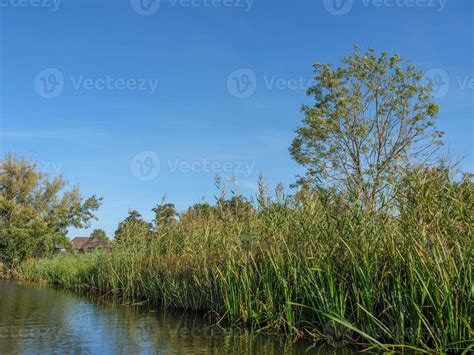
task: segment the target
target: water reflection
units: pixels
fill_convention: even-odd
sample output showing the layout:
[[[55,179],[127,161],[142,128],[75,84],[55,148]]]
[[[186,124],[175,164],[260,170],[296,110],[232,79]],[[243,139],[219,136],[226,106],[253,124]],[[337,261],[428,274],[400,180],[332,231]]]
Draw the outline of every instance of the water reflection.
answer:
[[[264,354],[335,353],[334,349],[311,348],[311,343],[304,341],[295,343],[282,337],[255,335],[245,331],[220,327],[206,322],[201,314],[172,311],[150,311],[144,307],[115,305],[109,302],[93,301],[67,291],[50,289],[34,285],[19,284],[0,280],[0,353],[102,353],[207,354]],[[348,353],[348,349],[338,349],[337,353],[343,354]]]

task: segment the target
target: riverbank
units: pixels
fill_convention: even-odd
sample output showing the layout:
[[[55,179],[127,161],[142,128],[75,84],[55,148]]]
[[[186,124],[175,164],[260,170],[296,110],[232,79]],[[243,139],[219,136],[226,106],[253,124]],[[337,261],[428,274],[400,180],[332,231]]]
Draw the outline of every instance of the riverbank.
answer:
[[[396,213],[370,212],[348,206],[335,196],[318,192],[260,202],[259,211],[243,210],[237,207],[209,211],[195,210],[162,227],[153,238],[145,241],[132,230],[129,238],[117,241],[112,252],[98,252],[74,255],[59,255],[53,258],[27,261],[19,267],[17,276],[27,280],[45,282],[65,288],[92,291],[99,295],[122,298],[131,302],[144,300],[169,307],[205,311],[217,320],[224,320],[263,331],[283,333],[293,337],[307,337],[339,346],[343,344],[362,345],[384,349],[416,349],[429,352],[459,352],[472,350],[472,321],[473,307],[472,270],[474,201],[473,184],[469,181],[450,183],[432,176],[407,182],[406,190],[399,193]]]

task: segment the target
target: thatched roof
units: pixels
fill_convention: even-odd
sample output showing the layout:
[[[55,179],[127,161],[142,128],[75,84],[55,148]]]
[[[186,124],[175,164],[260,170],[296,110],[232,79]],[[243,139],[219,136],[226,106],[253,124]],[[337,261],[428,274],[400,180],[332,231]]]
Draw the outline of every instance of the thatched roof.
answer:
[[[73,250],[79,250],[83,249],[83,246],[88,242],[90,238],[88,237],[77,237],[73,239],[72,238],[71,242]]]
[[[101,240],[97,238],[83,237],[75,237],[71,242],[73,250],[78,251],[86,251],[97,248],[98,247],[102,248],[109,249],[111,248],[111,244],[110,241],[106,240]]]

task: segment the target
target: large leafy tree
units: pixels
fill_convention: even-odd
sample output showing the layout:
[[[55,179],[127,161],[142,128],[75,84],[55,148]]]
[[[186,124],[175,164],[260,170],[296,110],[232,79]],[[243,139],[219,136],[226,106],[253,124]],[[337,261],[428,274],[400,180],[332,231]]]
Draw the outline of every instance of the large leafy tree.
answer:
[[[434,129],[434,120],[439,108],[432,100],[432,84],[423,79],[423,73],[417,70],[414,65],[405,63],[399,55],[377,54],[372,48],[362,54],[357,46],[352,54],[342,59],[341,65],[337,67],[320,63],[314,64],[315,84],[308,89],[307,94],[314,99],[314,104],[301,107],[304,114],[303,126],[297,129],[295,138],[290,149],[292,157],[300,164],[307,168],[307,174],[300,179],[300,183],[307,183],[326,188],[335,188],[351,195],[354,199],[371,209],[385,207],[390,201],[391,192],[403,175],[403,171],[416,162],[426,163],[441,142],[442,133]]]
[[[29,160],[17,157],[12,154],[7,154],[4,159],[0,161],[0,260],[9,263],[15,263],[30,257],[37,257],[47,255],[52,252],[56,246],[64,246],[68,244],[67,231],[69,227],[88,228],[91,220],[95,218],[94,213],[99,207],[101,199],[95,196],[85,199],[81,196],[78,185],[69,190],[65,191],[66,184],[60,176],[51,177],[38,171],[37,165]]]

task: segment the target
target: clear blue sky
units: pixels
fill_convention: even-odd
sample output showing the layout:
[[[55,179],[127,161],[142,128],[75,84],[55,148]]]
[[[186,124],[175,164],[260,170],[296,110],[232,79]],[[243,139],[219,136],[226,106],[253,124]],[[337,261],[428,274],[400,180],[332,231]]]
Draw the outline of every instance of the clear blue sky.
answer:
[[[301,120],[300,106],[307,101],[304,90],[312,74],[312,63],[317,61],[333,63],[350,52],[355,44],[400,54],[437,79],[441,79],[437,101],[440,105],[439,128],[446,132],[447,150],[463,158],[463,169],[474,171],[473,136],[473,79],[473,2],[469,0],[278,0],[163,0],[159,2],[147,0],[82,1],[76,0],[0,0],[1,37],[1,154],[11,151],[34,158],[45,172],[59,172],[72,184],[79,183],[84,195],[97,194],[105,199],[93,228],[102,227],[111,235],[131,207],[151,219],[151,210],[164,195],[181,210],[202,199],[213,201],[215,172],[227,177],[235,175],[240,193],[254,196],[258,173],[262,172],[271,186],[281,181],[288,186],[302,170],[289,158],[288,147]],[[73,230],[70,237],[89,233]]]

